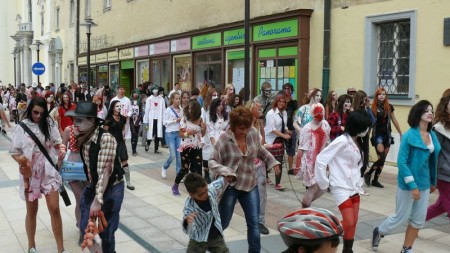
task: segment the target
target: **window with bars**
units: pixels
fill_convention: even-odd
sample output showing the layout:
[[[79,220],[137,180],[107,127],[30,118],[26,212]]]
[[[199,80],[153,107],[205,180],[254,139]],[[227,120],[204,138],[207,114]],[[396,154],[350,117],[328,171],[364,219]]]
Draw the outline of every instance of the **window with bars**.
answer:
[[[378,24],[378,54],[377,83],[378,87],[382,87],[386,90],[388,94],[400,95],[408,95],[409,89],[409,79],[410,75],[409,71],[410,55],[410,20],[401,20],[392,22]]]

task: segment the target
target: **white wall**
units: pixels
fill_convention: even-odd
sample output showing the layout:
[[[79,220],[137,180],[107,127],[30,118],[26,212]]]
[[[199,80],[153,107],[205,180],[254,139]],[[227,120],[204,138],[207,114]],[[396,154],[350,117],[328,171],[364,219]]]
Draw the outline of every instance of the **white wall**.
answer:
[[[14,35],[18,27],[15,20],[16,16],[16,1],[2,1],[2,5],[0,9],[0,68],[0,80],[2,81],[3,85],[7,85],[9,83],[13,84],[14,80],[14,62],[13,55],[10,53],[14,50],[15,41],[8,36]]]

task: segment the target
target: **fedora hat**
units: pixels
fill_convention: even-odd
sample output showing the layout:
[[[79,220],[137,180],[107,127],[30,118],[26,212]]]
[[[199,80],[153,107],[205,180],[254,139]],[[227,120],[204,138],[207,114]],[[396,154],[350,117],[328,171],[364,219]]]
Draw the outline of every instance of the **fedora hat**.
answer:
[[[101,120],[104,120],[102,119],[97,117],[97,105],[89,101],[79,101],[76,105],[76,106],[75,110],[67,111],[64,116],[76,117],[80,117],[97,118]]]

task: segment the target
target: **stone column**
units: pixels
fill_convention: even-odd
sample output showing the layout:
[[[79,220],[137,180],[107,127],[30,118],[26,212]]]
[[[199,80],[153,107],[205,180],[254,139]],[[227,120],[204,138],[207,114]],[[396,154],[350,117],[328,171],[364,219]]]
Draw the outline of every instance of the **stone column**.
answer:
[[[27,87],[28,86],[31,85],[33,81],[32,73],[31,68],[33,63],[32,62],[32,58],[30,45],[32,44],[32,38],[27,36],[22,39],[23,51],[23,81]],[[37,81],[37,78],[35,78],[34,81]]]
[[[55,78],[55,83],[57,83],[59,85],[62,81],[61,82],[62,70],[62,50],[58,50],[56,53],[56,61]]]

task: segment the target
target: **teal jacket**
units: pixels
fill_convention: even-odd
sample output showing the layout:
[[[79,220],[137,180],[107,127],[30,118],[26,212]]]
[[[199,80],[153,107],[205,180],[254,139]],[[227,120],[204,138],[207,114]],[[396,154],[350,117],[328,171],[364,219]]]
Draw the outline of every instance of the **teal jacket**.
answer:
[[[430,188],[430,184],[436,186],[437,180],[437,165],[438,155],[441,148],[438,140],[434,132],[432,130],[430,133],[434,147],[433,153],[430,153],[427,147],[420,136],[420,132],[418,128],[410,128],[402,137],[397,161],[398,169],[399,169],[397,179],[399,188],[403,190],[412,190],[418,188],[418,190],[425,190]]]

